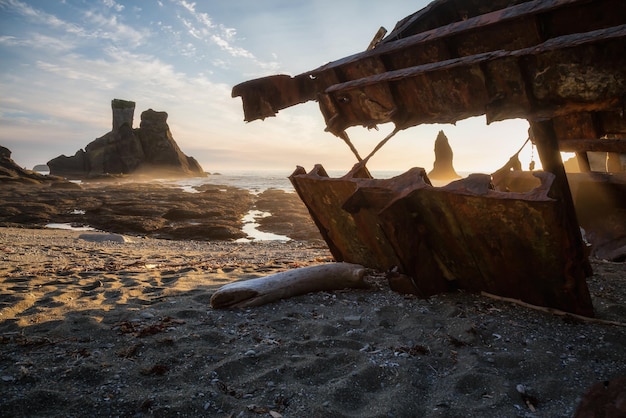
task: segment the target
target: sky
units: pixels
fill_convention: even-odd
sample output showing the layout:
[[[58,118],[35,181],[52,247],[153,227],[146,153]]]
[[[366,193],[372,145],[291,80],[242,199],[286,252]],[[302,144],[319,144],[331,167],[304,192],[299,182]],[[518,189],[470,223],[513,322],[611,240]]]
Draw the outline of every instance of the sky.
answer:
[[[310,102],[279,111],[277,117],[244,123],[241,98],[231,98],[232,87],[247,80],[275,74],[297,75],[366,49],[380,25],[391,31],[396,22],[429,4],[427,0],[393,0],[385,2],[354,0],[217,0],[193,2],[186,0],[0,0],[0,144],[12,151],[13,161],[28,169],[62,155],[69,156],[110,131],[112,123],[111,99],[136,101],[134,127],[139,127],[141,112],[148,109],[167,112],[170,131],[184,154],[195,157],[206,172],[253,170],[285,170],[289,175],[297,165],[309,170],[318,163],[331,170],[348,170],[357,160],[342,140],[324,131],[325,124],[316,102]],[[455,125],[420,125],[399,133],[368,162],[369,169],[403,171],[413,167],[433,168],[434,142],[439,130],[445,131],[454,152],[454,166],[458,172],[491,172],[504,165],[526,140],[528,124],[524,119],[487,124],[484,116],[460,121]],[[361,155],[367,155],[394,127],[386,123],[373,131],[357,126],[347,131]],[[524,167],[530,162],[532,150],[528,145],[520,155]]]

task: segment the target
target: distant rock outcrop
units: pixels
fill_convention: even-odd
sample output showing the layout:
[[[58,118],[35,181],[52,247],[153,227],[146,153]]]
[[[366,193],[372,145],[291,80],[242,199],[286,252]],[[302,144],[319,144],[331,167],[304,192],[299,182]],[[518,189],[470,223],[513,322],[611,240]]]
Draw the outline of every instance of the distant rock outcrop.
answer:
[[[38,164],[34,166],[32,170],[38,172],[49,172],[49,167],[45,164]]]
[[[88,144],[84,150],[78,150],[72,158],[62,155],[47,162],[51,174],[71,178],[95,178],[109,175],[124,174],[142,174],[160,176],[204,176],[205,172],[194,158],[186,156],[177,145],[167,124],[167,113],[150,109],[142,113],[140,127],[136,129],[132,129],[134,114],[135,102],[115,99],[111,103],[113,115],[112,131]]]
[[[23,183],[39,183],[51,181],[58,181],[63,180],[57,177],[43,175],[34,171],[25,169],[16,164],[11,158],[11,151],[5,147],[0,146],[0,183],[6,182]]]
[[[429,179],[441,180],[461,178],[456,172],[453,166],[453,152],[450,146],[447,138],[443,131],[439,131],[438,135],[435,141],[434,151],[435,153],[435,160],[433,168],[428,174]]]

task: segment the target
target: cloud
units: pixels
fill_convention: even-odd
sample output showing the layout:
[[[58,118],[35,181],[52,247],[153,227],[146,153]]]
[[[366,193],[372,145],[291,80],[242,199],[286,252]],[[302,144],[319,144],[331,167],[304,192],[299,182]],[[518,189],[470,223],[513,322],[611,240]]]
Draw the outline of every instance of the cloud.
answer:
[[[76,45],[79,40],[106,40],[114,42],[127,44],[133,47],[140,46],[144,41],[147,34],[119,21],[115,15],[106,16],[93,10],[84,10],[84,16],[90,23],[87,28],[71,22],[66,21],[56,16],[35,8],[18,0],[0,0],[0,6],[11,9],[34,23],[41,25],[58,32],[57,38],[64,35],[72,35],[68,45]],[[105,1],[105,5],[114,10],[121,11],[113,0]],[[48,36],[41,35],[40,39],[52,39],[52,33]],[[37,35],[33,34],[30,39]]]
[[[117,3],[113,0],[103,0],[103,3],[108,7],[115,10],[115,11],[120,12],[124,10],[125,6],[121,5]]]
[[[0,0],[0,6],[11,9],[36,23],[45,25],[51,28],[62,30],[66,32],[81,36],[84,36],[84,30],[79,26],[65,21],[53,15],[38,9],[35,9],[29,5],[19,0]]]
[[[85,18],[89,20],[93,29],[88,33],[88,37],[111,41],[117,44],[124,44],[134,48],[141,46],[149,35],[148,30],[139,31],[132,27],[119,21],[116,15],[107,16],[90,10],[84,12]]]
[[[237,58],[244,58],[252,61],[262,68],[274,66],[269,63],[260,63],[252,52],[235,44],[237,32],[235,28],[225,26],[221,24],[215,24],[208,13],[196,11],[196,3],[191,3],[184,0],[179,0],[174,2],[190,14],[193,20],[189,20],[179,14],[178,17],[182,23],[187,29],[189,34],[196,39],[215,45],[232,57]]]

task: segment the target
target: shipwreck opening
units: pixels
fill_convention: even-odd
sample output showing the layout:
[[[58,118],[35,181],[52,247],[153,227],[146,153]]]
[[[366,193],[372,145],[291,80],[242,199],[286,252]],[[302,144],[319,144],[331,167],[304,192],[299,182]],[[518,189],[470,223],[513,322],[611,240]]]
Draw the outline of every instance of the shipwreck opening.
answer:
[[[605,244],[604,254],[615,259],[626,252],[626,234],[621,225],[626,225],[623,155],[626,151],[626,119],[624,115],[626,91],[626,10],[618,0],[528,0],[483,2],[474,0],[435,0],[423,9],[401,20],[387,36],[377,40],[365,50],[297,76],[277,75],[244,82],[233,88],[232,97],[242,97],[245,121],[275,116],[280,110],[304,102],[317,101],[328,131],[345,142],[359,162],[346,176],[332,179],[320,164],[308,172],[299,166],[290,178],[337,260],[361,263],[366,266],[396,272],[403,289],[424,296],[448,290],[451,283],[472,291],[485,291],[592,317],[593,310],[585,279],[592,274],[588,258],[590,252]],[[358,151],[347,132],[354,127],[394,126],[379,144],[387,146],[392,137],[416,126],[454,123],[484,115],[488,124],[504,120],[528,120],[528,136],[537,155],[537,165],[526,170],[510,159],[511,168],[462,178],[443,187],[434,187],[425,168],[413,168],[391,179],[374,180],[368,168],[371,151]],[[574,152],[581,173],[567,173],[560,152]],[[602,205],[604,218],[616,222],[610,227],[597,220],[593,206],[583,210],[577,201]],[[591,152],[606,154],[606,173],[595,173]],[[592,193],[592,183],[602,183],[605,192],[599,197]],[[591,250],[582,238],[581,225],[592,242]]]

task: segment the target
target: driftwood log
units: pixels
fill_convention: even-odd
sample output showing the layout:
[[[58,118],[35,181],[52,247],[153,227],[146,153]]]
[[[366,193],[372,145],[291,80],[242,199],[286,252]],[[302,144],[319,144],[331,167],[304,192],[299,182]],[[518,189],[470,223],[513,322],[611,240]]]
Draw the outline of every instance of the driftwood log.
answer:
[[[364,278],[365,269],[362,265],[347,263],[331,263],[290,270],[259,278],[235,282],[226,285],[217,290],[212,296],[210,302],[211,306],[216,309],[233,308],[242,308],[258,306],[282,299],[313,292],[349,288],[359,288],[365,286]]]

